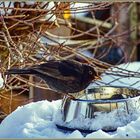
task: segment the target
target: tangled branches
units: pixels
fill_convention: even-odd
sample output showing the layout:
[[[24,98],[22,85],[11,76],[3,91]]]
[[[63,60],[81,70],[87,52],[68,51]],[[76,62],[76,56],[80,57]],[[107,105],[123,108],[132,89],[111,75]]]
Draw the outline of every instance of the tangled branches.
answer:
[[[122,19],[118,20],[120,11],[122,10],[116,8],[120,5],[128,12],[123,14],[126,16],[133,7],[135,5],[132,3],[117,4],[111,3],[87,3],[86,5],[74,3],[74,2],[69,3],[59,2],[32,2],[34,3],[26,2],[0,2],[0,10],[1,14],[0,19],[0,71],[3,75],[5,82],[4,90],[1,90],[2,97],[4,93],[9,92],[11,96],[11,91],[16,91],[9,99],[13,98],[24,93],[27,93],[31,90],[30,87],[36,87],[44,89],[48,89],[47,85],[42,82],[42,79],[38,82],[34,81],[32,78],[20,76],[5,76],[4,73],[7,69],[14,67],[26,67],[30,66],[34,64],[39,64],[48,60],[53,59],[74,59],[80,61],[84,63],[88,63],[97,69],[100,74],[104,73],[116,75],[127,76],[137,76],[138,74],[128,71],[124,72],[112,72],[111,69],[108,73],[105,71],[113,66],[117,67],[118,64],[129,61],[129,56],[131,57],[126,50],[131,47],[125,48],[130,43],[130,39],[128,37],[132,33],[136,31],[136,26],[134,25],[126,28],[122,27]],[[135,48],[133,48],[128,52],[135,53]],[[117,9],[115,12],[111,12],[112,8]],[[108,13],[107,15],[99,16],[104,13]],[[138,42],[134,42],[135,45]]]

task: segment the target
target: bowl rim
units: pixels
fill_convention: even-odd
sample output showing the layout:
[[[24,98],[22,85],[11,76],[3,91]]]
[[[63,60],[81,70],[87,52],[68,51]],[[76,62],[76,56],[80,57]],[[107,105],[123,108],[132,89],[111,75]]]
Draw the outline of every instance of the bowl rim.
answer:
[[[128,91],[134,90],[138,92],[139,92],[139,95],[132,97],[130,97],[122,99],[111,99],[113,100],[107,99],[92,99],[94,100],[90,99],[89,100],[87,99],[79,99],[81,98],[77,99],[79,98],[73,99],[71,100],[75,101],[80,102],[95,103],[94,104],[98,103],[102,104],[107,103],[112,103],[121,102],[125,102],[129,100],[133,100],[134,98],[137,99],[135,98],[140,98],[140,94],[140,90],[132,87],[122,86],[93,86],[95,87],[91,87],[84,90],[87,91],[90,89],[94,89],[107,88],[121,89],[125,89],[130,90]]]
[[[107,88],[119,88],[124,89],[135,90],[140,91],[140,89],[134,88],[135,87],[122,86],[117,86],[113,85],[115,86],[111,85],[113,86],[105,85],[100,85],[102,86],[98,85],[99,86],[95,85],[97,86],[94,85],[93,87],[90,85],[91,86],[87,87],[88,88],[84,90],[87,90],[92,88],[94,87],[95,88],[102,88],[100,87]]]
[[[74,101],[81,102],[94,103],[94,104],[98,103],[102,104],[107,103],[112,103],[121,102],[125,102],[129,100],[131,100],[135,98],[139,98],[138,97],[140,98],[140,96],[137,96],[135,97],[130,98],[120,99],[111,100],[101,99],[88,100],[84,99],[71,99]]]

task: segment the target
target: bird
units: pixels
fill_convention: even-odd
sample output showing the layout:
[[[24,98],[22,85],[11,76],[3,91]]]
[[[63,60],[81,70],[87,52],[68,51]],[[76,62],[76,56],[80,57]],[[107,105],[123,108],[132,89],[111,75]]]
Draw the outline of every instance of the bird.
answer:
[[[42,79],[46,82],[50,89],[51,89],[58,92],[67,94],[72,93],[76,93],[81,91],[85,89],[91,82],[96,80],[101,79],[97,72],[91,65],[83,63],[73,60],[50,60],[48,61],[38,65],[34,65],[29,67],[21,68],[14,68],[8,69],[5,73],[6,75],[13,74],[21,74],[19,75],[25,74],[34,75],[41,78]]]

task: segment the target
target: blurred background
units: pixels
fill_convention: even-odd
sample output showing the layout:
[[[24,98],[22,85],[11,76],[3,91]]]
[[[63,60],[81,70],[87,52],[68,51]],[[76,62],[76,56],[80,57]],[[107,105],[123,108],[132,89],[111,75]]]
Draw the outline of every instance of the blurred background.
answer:
[[[15,67],[21,68],[26,66],[27,67],[35,64],[39,64],[46,61],[54,59],[73,59],[84,63],[88,63],[95,67],[99,74],[104,73],[109,68],[123,63],[136,61],[140,60],[140,8],[140,2],[118,3],[111,2],[91,3],[61,2],[0,2],[0,70],[1,76],[4,80],[4,84],[0,89],[0,118],[1,120],[19,106],[29,103],[47,99],[50,101],[64,98],[61,94],[57,94],[49,89],[44,81],[34,76],[27,76],[15,75],[5,76],[4,72],[8,69]]]

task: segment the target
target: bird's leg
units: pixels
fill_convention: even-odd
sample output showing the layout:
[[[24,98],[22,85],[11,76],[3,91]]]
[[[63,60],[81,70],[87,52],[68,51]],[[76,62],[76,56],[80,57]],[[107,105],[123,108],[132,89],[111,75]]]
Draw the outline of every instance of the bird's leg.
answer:
[[[62,95],[67,96],[71,99],[75,100],[76,98],[70,94],[66,93],[61,93]]]
[[[70,94],[66,94],[72,99],[75,100],[76,98]]]
[[[63,45],[59,45],[56,51],[58,55],[59,53],[60,55],[60,53],[64,46]]]

